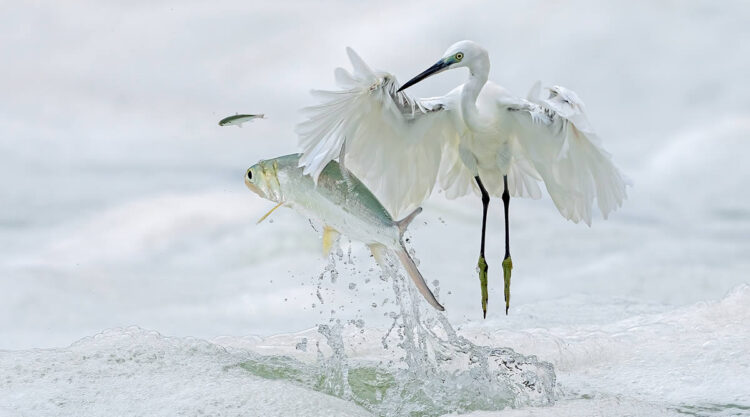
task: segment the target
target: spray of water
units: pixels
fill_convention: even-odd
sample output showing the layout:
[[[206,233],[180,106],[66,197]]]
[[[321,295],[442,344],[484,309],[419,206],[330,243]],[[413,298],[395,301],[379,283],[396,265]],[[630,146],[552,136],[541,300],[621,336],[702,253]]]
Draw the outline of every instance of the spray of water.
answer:
[[[453,412],[462,413],[478,410],[500,410],[508,407],[552,405],[554,401],[555,375],[552,365],[533,356],[524,356],[510,349],[476,345],[456,333],[444,315],[425,305],[412,284],[399,274],[393,260],[389,258],[389,266],[383,268],[383,278],[390,282],[398,310],[390,314],[393,323],[380,339],[385,350],[392,349],[395,354],[389,358],[366,359],[347,357],[345,339],[342,335],[343,326],[340,320],[318,325],[318,332],[327,346],[325,355],[317,344],[317,360],[310,364],[287,356],[267,356],[257,355],[239,365],[258,377],[292,381],[312,389],[353,402],[380,416],[436,416]],[[435,286],[435,291],[439,296],[439,287]]]

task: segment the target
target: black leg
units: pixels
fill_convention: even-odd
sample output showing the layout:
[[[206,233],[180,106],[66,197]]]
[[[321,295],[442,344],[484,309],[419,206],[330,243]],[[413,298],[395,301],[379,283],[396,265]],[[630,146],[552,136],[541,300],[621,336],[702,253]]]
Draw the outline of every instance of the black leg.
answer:
[[[502,199],[504,204],[505,230],[505,256],[502,263],[504,279],[504,292],[506,307],[506,315],[508,314],[510,297],[510,286],[512,263],[509,247],[509,209],[510,195],[508,190],[507,175],[503,177],[504,185],[504,191],[502,195]]]
[[[480,189],[482,196],[483,209],[482,228],[480,250],[480,254],[478,264],[479,274],[481,289],[481,301],[483,313],[483,317],[486,318],[488,295],[487,282],[487,276],[488,266],[485,259],[485,243],[486,225],[488,206],[490,199],[489,194],[483,185],[479,176],[475,176],[475,180]]]

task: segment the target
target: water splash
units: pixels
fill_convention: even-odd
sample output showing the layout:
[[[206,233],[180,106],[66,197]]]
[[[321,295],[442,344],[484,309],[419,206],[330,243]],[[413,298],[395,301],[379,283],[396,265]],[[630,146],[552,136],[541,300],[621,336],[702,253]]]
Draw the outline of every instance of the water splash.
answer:
[[[384,268],[381,278],[390,282],[398,310],[389,314],[392,324],[381,338],[382,347],[393,354],[384,357],[363,359],[348,357],[341,319],[319,325],[317,329],[330,354],[324,354],[318,341],[315,363],[307,363],[288,356],[255,356],[238,366],[259,377],[292,381],[312,389],[353,402],[379,416],[436,416],[448,413],[462,413],[478,410],[500,410],[509,407],[550,405],[554,403],[555,375],[552,365],[533,356],[524,356],[510,349],[476,345],[456,333],[444,315],[425,305],[413,285],[399,274],[393,259],[389,259],[389,266]],[[435,285],[435,293],[439,296],[439,287]]]

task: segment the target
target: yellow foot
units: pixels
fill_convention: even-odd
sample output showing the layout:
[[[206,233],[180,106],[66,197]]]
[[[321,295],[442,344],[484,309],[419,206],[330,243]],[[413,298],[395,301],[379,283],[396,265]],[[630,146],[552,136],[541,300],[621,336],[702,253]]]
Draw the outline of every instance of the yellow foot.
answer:
[[[506,257],[502,262],[504,281],[504,294],[506,306],[506,315],[508,315],[510,296],[511,271],[513,267],[512,261],[510,257]]]
[[[488,266],[484,257],[480,255],[478,263],[479,276],[481,288],[481,301],[483,313],[483,317],[486,318],[487,307],[488,297],[488,291],[487,287],[488,283],[487,273],[488,269]]]

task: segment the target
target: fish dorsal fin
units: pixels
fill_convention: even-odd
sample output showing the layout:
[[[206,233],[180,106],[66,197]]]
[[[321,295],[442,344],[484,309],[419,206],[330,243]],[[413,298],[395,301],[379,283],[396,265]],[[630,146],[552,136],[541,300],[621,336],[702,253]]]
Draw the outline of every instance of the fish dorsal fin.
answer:
[[[323,255],[328,256],[334,243],[335,243],[339,236],[339,232],[331,227],[326,225],[323,232]]]
[[[401,235],[405,232],[409,225],[418,214],[421,213],[422,209],[423,208],[419,207],[413,211],[401,220],[395,222],[399,230]]]
[[[345,166],[346,144],[346,138],[344,138],[344,142],[342,144],[339,155],[339,166],[342,176],[346,182],[348,191],[352,192],[354,188],[354,185],[350,177],[350,173]]]

